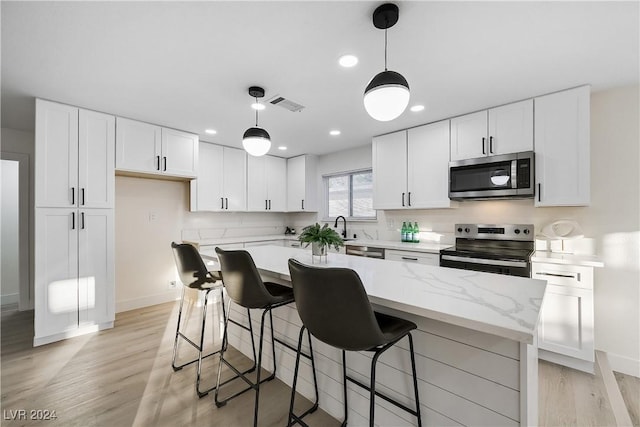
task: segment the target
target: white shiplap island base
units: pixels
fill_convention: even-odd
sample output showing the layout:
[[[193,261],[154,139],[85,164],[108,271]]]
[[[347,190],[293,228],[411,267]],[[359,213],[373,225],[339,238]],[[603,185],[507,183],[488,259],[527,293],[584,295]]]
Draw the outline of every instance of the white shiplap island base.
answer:
[[[327,263],[319,263],[317,256],[313,265],[350,268],[359,273],[374,309],[413,321],[418,325],[418,331],[413,331],[423,425],[509,426],[537,424],[537,351],[535,339],[539,314],[546,285],[545,281],[344,255],[330,253]],[[338,420],[343,420],[341,352],[314,339],[313,344],[320,394],[320,407]],[[380,358],[377,370],[377,389],[409,406],[414,407],[408,343],[405,339]],[[263,246],[248,249],[265,280],[289,283],[288,258],[294,258],[305,264],[312,264],[311,252],[307,250],[272,246]],[[296,346],[301,322],[293,304],[273,311],[274,330],[277,337]],[[368,393],[349,382],[349,425],[368,425]],[[415,425],[415,418],[377,397],[376,424],[388,426]],[[372,356],[366,352],[347,352],[348,373],[368,384]],[[295,359],[295,352],[276,343],[277,377],[291,386]],[[248,332],[232,325],[229,329],[229,343],[251,358],[251,340]],[[313,398],[310,362],[303,357],[297,390],[309,399]],[[231,304],[231,317],[247,324],[246,310]],[[263,367],[271,371],[273,365],[269,343],[265,340]],[[252,314],[255,332],[259,330],[260,310]]]

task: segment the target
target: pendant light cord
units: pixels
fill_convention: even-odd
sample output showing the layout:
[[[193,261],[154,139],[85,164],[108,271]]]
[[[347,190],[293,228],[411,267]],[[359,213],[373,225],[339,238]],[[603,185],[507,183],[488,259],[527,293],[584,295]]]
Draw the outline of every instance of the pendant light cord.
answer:
[[[256,107],[256,125],[254,126],[258,127],[258,110]],[[258,104],[258,98],[256,97],[255,96],[256,104]]]
[[[387,28],[385,28],[385,44],[384,55],[385,71],[387,71]]]

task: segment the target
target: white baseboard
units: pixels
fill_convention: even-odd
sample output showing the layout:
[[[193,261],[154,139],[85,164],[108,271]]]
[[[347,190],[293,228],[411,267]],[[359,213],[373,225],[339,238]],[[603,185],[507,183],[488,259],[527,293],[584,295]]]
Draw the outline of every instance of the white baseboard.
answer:
[[[13,294],[6,294],[0,295],[0,305],[18,304],[19,300],[19,296],[18,292]]]
[[[625,356],[619,355],[610,352],[606,352],[609,364],[612,370],[618,372],[640,378],[640,360],[636,360]]]
[[[106,329],[113,328],[115,322],[112,321],[94,325],[83,326],[79,328],[64,332],[46,336],[38,337],[34,337],[34,341],[33,343],[34,347],[47,344],[58,341],[83,335],[95,332]]]
[[[169,302],[175,301],[180,298],[180,290],[172,290],[165,293],[147,296],[133,299],[116,301],[115,313],[117,313],[136,309]]]

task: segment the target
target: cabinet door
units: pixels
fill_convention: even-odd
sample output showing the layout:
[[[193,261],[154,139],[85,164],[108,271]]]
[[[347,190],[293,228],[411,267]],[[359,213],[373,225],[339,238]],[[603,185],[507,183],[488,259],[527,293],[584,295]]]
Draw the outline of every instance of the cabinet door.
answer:
[[[539,348],[591,362],[594,362],[593,317],[593,294],[591,290],[548,284],[541,313],[538,337],[538,344]]]
[[[305,195],[305,156],[300,156],[287,159],[287,211],[293,212],[298,211],[303,211],[305,207],[304,205]]]
[[[114,275],[114,220],[113,209],[84,209],[79,211],[78,238],[78,318],[80,326],[92,324],[100,324],[114,321],[114,294],[115,290]]]
[[[227,147],[223,147],[224,164],[223,167],[223,189],[225,206],[225,210],[234,211],[245,211],[247,208],[247,199],[246,174],[247,156],[245,150],[231,148]]]
[[[252,156],[248,156],[247,161],[247,211],[259,211],[264,212],[268,209],[267,180],[266,182],[267,155],[258,157]]]
[[[533,150],[533,99],[510,104],[488,110],[488,125],[489,141],[487,147],[489,155],[494,155],[520,152]]]
[[[224,162],[223,147],[218,145],[203,142],[199,142],[198,173],[197,179],[191,181],[191,211],[220,211],[224,209],[223,183],[223,166]]]
[[[372,152],[373,176],[373,205],[374,209],[395,209],[407,207],[407,131],[402,131],[373,138]]]
[[[162,162],[161,169],[164,174],[178,177],[197,178],[199,137],[196,135],[172,129],[162,128],[161,132],[162,138]]]
[[[79,193],[78,198],[80,207],[100,208],[114,208],[114,197],[115,136],[115,116],[84,110],[79,110],[79,166],[78,171]]]
[[[78,196],[78,109],[70,106],[37,99],[36,104],[35,161],[35,195],[36,207],[69,207],[77,205]]]
[[[270,211],[281,212],[286,211],[287,183],[287,179],[286,160],[278,157],[269,156],[265,156],[266,160],[266,174],[268,206]]]
[[[590,88],[585,86],[579,88],[535,98],[535,172],[537,184],[535,206],[575,206],[590,205]]]
[[[76,329],[78,325],[78,226],[77,208],[37,208],[35,215],[35,318],[35,342],[40,338]]]
[[[451,120],[451,134],[450,157],[452,161],[482,157],[487,155],[487,110],[453,118]]]
[[[411,208],[444,208],[452,206],[448,194],[449,133],[449,120],[413,128],[408,130],[407,154],[408,158],[408,169],[407,178],[408,195],[407,202]]]
[[[161,127],[145,123],[117,117],[116,122],[116,169],[125,171],[157,174],[161,174],[162,159],[161,150]]]

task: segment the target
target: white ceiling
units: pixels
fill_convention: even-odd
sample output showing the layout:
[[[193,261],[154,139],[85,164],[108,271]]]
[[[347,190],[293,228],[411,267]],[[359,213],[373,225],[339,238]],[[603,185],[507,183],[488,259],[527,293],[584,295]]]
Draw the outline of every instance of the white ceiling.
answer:
[[[380,123],[368,117],[362,103],[363,91],[370,78],[383,69],[384,32],[373,27],[370,15],[381,2],[358,1],[282,2],[2,2],[2,126],[30,131],[34,126],[34,97],[41,97],[200,134],[202,140],[240,148],[242,132],[255,123],[247,88],[252,85],[264,86],[267,99],[279,94],[307,107],[298,114],[270,105],[260,115],[260,125],[269,131],[274,142],[270,154],[288,157],[304,153],[322,154],[367,144],[372,136],[579,85],[591,83],[593,91],[639,82],[639,2],[396,2],[401,10],[398,24],[389,30],[389,68],[404,74],[411,87],[411,105],[422,102],[427,108],[419,114],[408,111],[392,122]],[[354,53],[361,60],[354,69],[343,69],[336,61],[344,53]],[[331,128],[343,131],[339,137],[328,136]],[[218,130],[216,137],[203,133],[208,127]],[[278,144],[290,147],[285,153],[276,149]]]

